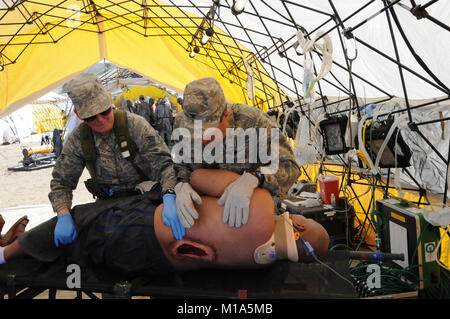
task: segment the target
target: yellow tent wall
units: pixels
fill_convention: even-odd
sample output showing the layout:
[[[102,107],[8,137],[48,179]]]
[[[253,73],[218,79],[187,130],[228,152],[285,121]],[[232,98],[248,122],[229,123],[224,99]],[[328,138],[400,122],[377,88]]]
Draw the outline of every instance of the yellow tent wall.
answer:
[[[145,37],[139,24],[133,24],[133,19],[138,22],[140,18],[133,16],[120,16],[120,11],[112,15],[94,16],[90,15],[81,15],[81,25],[73,28],[65,22],[59,26],[55,21],[42,21],[51,31],[45,34],[33,25],[26,27],[30,35],[18,36],[3,50],[4,56],[19,56],[16,63],[6,65],[0,73],[0,117],[4,116],[65,83],[71,78],[104,58],[113,63],[143,75],[181,94],[186,84],[199,78],[210,76],[216,78],[220,83],[229,102],[244,103],[250,104],[245,86],[246,72],[243,66],[237,67],[233,64],[237,57],[242,57],[242,52],[249,52],[239,44],[239,50],[225,49],[233,40],[216,27],[216,38],[215,47],[221,47],[216,51],[212,50],[209,44],[202,47],[203,53],[191,59],[186,49],[186,41],[193,36],[187,33],[170,36],[162,36],[159,28],[145,29]],[[268,77],[258,74],[257,79],[256,101],[261,101],[269,90],[265,89],[265,95],[257,89],[263,87],[277,88],[276,84]],[[25,51],[19,54],[31,34],[38,34],[35,41],[45,41],[59,39],[53,43],[35,45],[30,43]],[[168,15],[163,12],[152,12],[155,17],[151,19],[151,26],[167,26],[167,21],[158,21],[157,14]],[[16,22],[24,19],[16,9],[15,10],[8,14],[6,21]],[[173,25],[177,26],[183,23],[184,27],[199,27],[191,19],[187,18],[181,22],[174,20]],[[273,90],[272,103],[280,103],[280,95]],[[180,15],[181,9],[170,7],[165,10],[172,10],[175,16]],[[252,65],[256,68],[263,68],[256,60]],[[118,22],[127,23],[126,27],[117,27]],[[80,4],[76,1],[69,1],[64,5]],[[65,10],[61,9],[61,15],[70,15]],[[234,59],[227,58],[227,53],[235,55]],[[195,17],[193,14],[182,13],[187,17]],[[222,75],[230,77],[230,73],[236,80],[226,78]],[[261,108],[267,110],[267,105],[260,104]],[[222,64],[218,65],[219,58]]]
[[[8,109],[8,113],[13,112],[24,105],[32,102],[51,90],[56,88],[63,84],[76,74],[81,71],[98,62],[101,58],[98,46],[98,38],[96,34],[78,32],[74,31],[70,37],[66,37],[55,44],[43,46],[43,45],[34,46],[32,49],[26,50],[20,58],[20,62],[6,66],[4,71],[0,72],[0,110]],[[0,111],[0,117],[7,113]]]
[[[55,104],[51,103],[32,103],[33,117],[35,123],[37,128],[37,133],[42,133],[52,131],[56,128],[59,129],[63,129],[64,125],[63,117],[63,113]]]
[[[116,107],[121,107],[121,100],[133,100],[138,99],[140,95],[144,95],[146,97],[151,97],[155,99],[163,98],[167,96],[172,104],[175,105],[177,104],[177,99],[166,91],[157,87],[153,86],[141,87],[142,86],[137,86],[129,89],[125,91],[114,100],[113,103]]]

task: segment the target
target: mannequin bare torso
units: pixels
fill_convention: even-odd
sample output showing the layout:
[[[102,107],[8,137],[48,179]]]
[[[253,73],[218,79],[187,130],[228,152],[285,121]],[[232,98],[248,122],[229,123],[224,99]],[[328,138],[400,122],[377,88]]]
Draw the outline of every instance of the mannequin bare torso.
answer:
[[[228,226],[222,220],[223,207],[217,204],[217,198],[204,196],[202,205],[196,205],[199,216],[193,227],[186,229],[186,237],[180,241],[175,240],[170,228],[163,224],[161,214],[163,206],[158,206],[155,212],[155,218],[154,222],[156,235],[165,255],[173,266],[178,270],[186,270],[206,267],[211,268],[222,268],[226,267],[241,268],[254,268],[262,266],[255,263],[253,259],[254,250],[260,245],[268,241],[274,230],[274,218],[273,201],[268,191],[263,189],[256,189],[252,197],[248,223],[238,228]]]

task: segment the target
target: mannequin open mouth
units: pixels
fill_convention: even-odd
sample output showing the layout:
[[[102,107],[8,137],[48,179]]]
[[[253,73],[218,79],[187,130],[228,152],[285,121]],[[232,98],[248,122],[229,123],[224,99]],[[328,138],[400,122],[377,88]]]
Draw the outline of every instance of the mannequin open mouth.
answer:
[[[179,254],[186,255],[187,255],[206,256],[206,252],[203,249],[193,246],[189,244],[183,244],[179,246],[177,250]]]
[[[188,257],[201,259],[211,261],[215,258],[215,253],[213,249],[203,244],[187,240],[183,240],[181,241],[177,241],[174,246],[172,250],[173,254],[180,257],[184,256]]]

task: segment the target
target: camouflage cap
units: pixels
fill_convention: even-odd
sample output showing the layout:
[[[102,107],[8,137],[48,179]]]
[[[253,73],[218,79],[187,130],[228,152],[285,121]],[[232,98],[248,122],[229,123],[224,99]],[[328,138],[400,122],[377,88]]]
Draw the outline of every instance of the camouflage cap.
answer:
[[[194,130],[194,120],[202,120],[202,129],[204,130],[208,128],[217,127],[219,124],[221,116],[226,108],[227,105],[224,93],[218,81],[212,77],[208,77],[193,81],[186,85],[184,92],[183,109],[180,115],[180,123],[179,127],[184,127],[192,131]]]
[[[67,93],[71,100],[80,118],[83,119],[96,115],[108,109],[111,105],[111,97],[97,76],[91,73],[81,73],[68,82],[66,89]]]

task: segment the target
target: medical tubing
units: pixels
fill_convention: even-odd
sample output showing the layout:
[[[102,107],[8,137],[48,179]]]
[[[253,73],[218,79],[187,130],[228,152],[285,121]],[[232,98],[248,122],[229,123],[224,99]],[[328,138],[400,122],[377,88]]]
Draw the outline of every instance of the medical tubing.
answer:
[[[404,193],[403,193],[401,184],[400,179],[400,169],[397,165],[397,148],[398,150],[397,144],[398,136],[400,132],[400,129],[397,130],[395,141],[395,166],[394,175],[395,173],[394,180],[394,184],[399,193],[400,197],[404,197]]]
[[[368,260],[378,261],[387,260],[399,260],[403,261],[405,257],[403,253],[386,253],[370,251],[371,252],[365,252],[349,251],[349,258],[351,259]]]
[[[388,132],[378,152],[377,157],[375,161],[375,167],[378,168],[378,166],[385,148],[389,141],[395,129],[399,124],[402,121],[407,117],[407,114],[404,114],[395,119],[394,123],[393,123]]]
[[[279,112],[277,118],[276,123],[278,128],[280,124],[279,121],[280,118],[283,114],[286,115],[284,112]]]
[[[316,121],[313,131],[314,133],[314,138],[316,143],[318,147],[320,147],[320,152],[322,156],[323,152],[323,147],[322,147],[318,146],[323,144],[318,142],[320,142],[317,136],[320,134],[317,134],[318,128],[322,119],[326,116],[327,116],[327,113],[322,113],[318,118]]]
[[[311,255],[315,258],[313,259],[317,259],[316,255],[315,255],[313,247],[311,246],[309,242],[305,241],[301,235],[300,237],[299,237],[303,244],[307,253],[307,255]]]
[[[358,135],[359,149],[364,155],[369,164],[370,168],[370,170],[375,176],[377,173],[377,172],[373,163],[370,156],[368,154],[362,141],[362,135],[361,137],[362,127],[365,122],[367,118],[367,114],[363,116],[358,124]]]
[[[353,286],[353,283],[343,276],[326,264],[318,259],[314,252],[314,250],[313,248],[308,241],[305,241],[301,235],[299,238],[302,241],[303,245],[304,246],[307,253],[307,255],[311,255],[314,259],[317,262],[329,269],[341,278]]]
[[[315,84],[315,82],[313,70],[313,62],[311,58],[307,57],[304,62],[304,71],[303,84],[303,88],[304,98],[306,102],[312,101],[313,99],[312,94],[312,90]]]
[[[291,112],[295,111],[299,112],[298,111],[295,106],[292,106],[287,112],[286,114],[285,112],[285,116],[283,126],[283,130],[282,130],[285,135],[285,131],[287,123],[288,117],[290,116]]]
[[[441,237],[435,249],[436,251],[436,261],[440,266],[441,267],[447,270],[450,270],[450,268],[449,268],[440,261],[440,257],[438,257],[439,249],[441,246],[442,241],[446,234],[450,237],[450,228],[448,227],[447,226],[444,230],[444,232]]]

